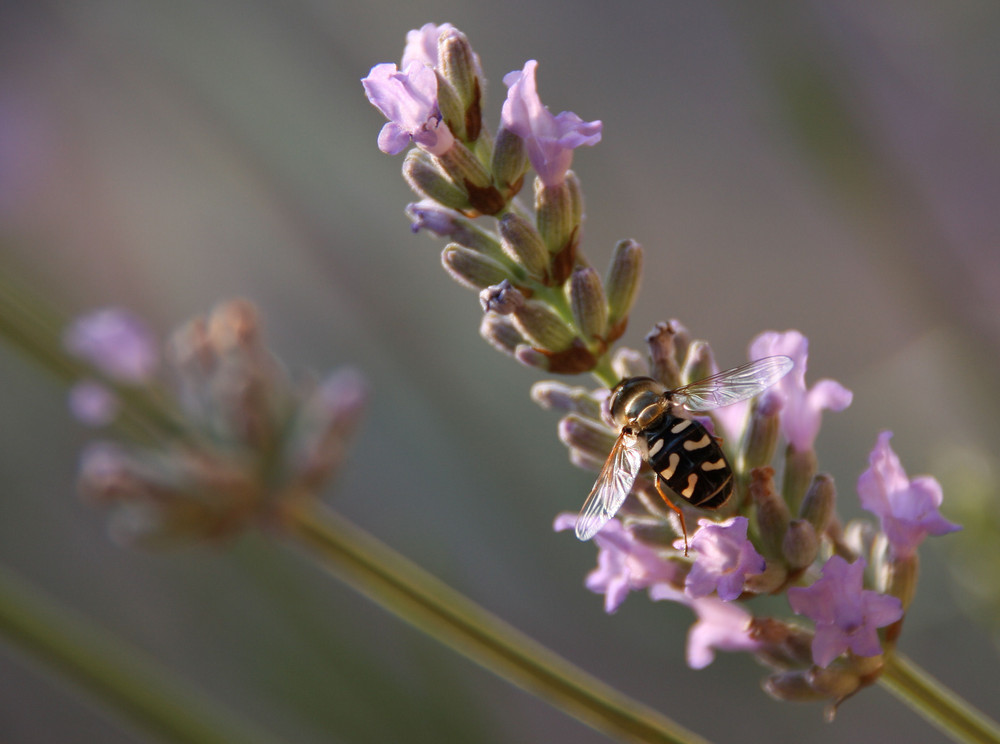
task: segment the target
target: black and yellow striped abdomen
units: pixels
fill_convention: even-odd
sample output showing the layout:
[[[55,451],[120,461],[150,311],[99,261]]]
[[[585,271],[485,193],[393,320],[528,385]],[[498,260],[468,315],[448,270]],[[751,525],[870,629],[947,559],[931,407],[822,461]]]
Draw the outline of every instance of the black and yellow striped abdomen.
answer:
[[[702,425],[695,421],[665,413],[655,422],[642,430],[647,440],[649,464],[675,493],[693,505],[703,509],[717,509],[727,501],[733,491],[733,475],[732,470],[719,444]]]

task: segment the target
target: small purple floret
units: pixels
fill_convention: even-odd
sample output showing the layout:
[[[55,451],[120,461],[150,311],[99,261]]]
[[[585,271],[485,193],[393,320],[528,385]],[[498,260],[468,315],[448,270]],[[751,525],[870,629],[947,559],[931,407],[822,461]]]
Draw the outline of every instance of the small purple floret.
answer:
[[[119,409],[119,399],[107,386],[92,380],[86,380],[76,384],[70,389],[68,403],[71,412],[77,420],[88,426],[98,427],[106,425],[114,419]]]
[[[555,116],[541,102],[537,92],[535,76],[538,61],[528,60],[521,71],[510,72],[504,78],[504,83],[509,87],[507,98],[503,105],[501,115],[502,125],[524,139],[530,162],[545,186],[558,186],[563,182],[572,162],[573,150],[582,145],[593,146],[601,140],[602,121],[585,122],[573,112],[562,112]]]
[[[64,344],[68,351],[118,382],[137,384],[145,382],[155,373],[159,360],[157,348],[153,334],[142,319],[130,311],[120,308],[105,308],[80,317],[69,326],[64,337]]]
[[[812,649],[813,660],[818,666],[826,667],[837,657],[848,650],[859,656],[868,657],[879,655],[882,651],[876,630],[899,620],[903,615],[902,603],[898,598],[863,589],[863,575],[866,564],[863,558],[849,565],[840,555],[833,555],[822,568],[822,577],[809,587],[794,587],[788,590],[788,600],[794,612],[808,617],[816,623]]]
[[[962,527],[947,520],[938,512],[943,496],[940,484],[933,477],[925,476],[909,479],[890,443],[892,432],[884,431],[879,434],[875,447],[869,457],[870,467],[859,477],[857,488],[863,508],[880,517],[882,530],[886,534],[894,556],[904,558],[912,555],[927,535],[939,536],[958,530]]]
[[[440,155],[450,150],[454,143],[452,134],[442,119],[438,106],[437,93],[437,78],[433,69],[417,61],[412,61],[400,72],[392,62],[376,65],[362,81],[367,96],[371,103],[383,113],[389,121],[383,126],[378,138],[379,149],[387,154],[397,154],[406,148],[411,141],[434,155]]]
[[[728,601],[736,599],[742,594],[746,576],[762,573],[766,567],[765,559],[756,550],[747,537],[748,523],[747,517],[734,517],[718,524],[709,519],[699,519],[700,527],[691,539],[690,550],[696,554],[695,561],[685,580],[685,591],[692,598],[704,597],[716,591],[720,599]]]

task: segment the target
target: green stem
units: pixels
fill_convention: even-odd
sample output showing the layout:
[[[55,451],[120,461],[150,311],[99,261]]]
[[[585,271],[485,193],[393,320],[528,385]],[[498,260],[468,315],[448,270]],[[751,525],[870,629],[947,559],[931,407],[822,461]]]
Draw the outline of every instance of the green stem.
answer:
[[[897,697],[955,741],[973,744],[1000,744],[1000,726],[945,687],[936,679],[901,654],[894,652],[886,656],[885,663],[879,682]]]
[[[290,513],[287,525],[291,539],[311,552],[327,570],[394,614],[508,681],[545,700],[592,727],[623,741],[689,744],[705,743],[704,738],[684,729],[656,711],[633,700],[581,670],[452,589],[399,554],[335,514],[315,504]]]
[[[156,662],[121,643],[65,607],[44,596],[4,568],[0,566],[0,634],[19,649],[38,659],[120,714],[128,721],[162,740],[190,744],[267,744],[276,742],[214,704],[210,704],[187,683],[174,678]]]

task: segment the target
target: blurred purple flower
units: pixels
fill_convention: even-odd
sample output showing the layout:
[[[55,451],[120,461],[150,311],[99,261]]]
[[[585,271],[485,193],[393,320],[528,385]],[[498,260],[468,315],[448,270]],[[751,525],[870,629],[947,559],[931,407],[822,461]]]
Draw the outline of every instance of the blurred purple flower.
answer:
[[[766,567],[765,559],[756,550],[747,537],[748,521],[747,517],[734,517],[718,524],[710,519],[699,519],[700,526],[691,539],[690,549],[696,554],[696,559],[685,580],[685,592],[692,598],[704,597],[716,591],[719,598],[727,601],[737,599],[742,593],[746,575],[762,574]],[[679,547],[683,545],[683,541],[678,541]]]
[[[809,587],[793,587],[788,590],[789,603],[795,613],[807,616],[815,622],[815,632],[812,647],[813,660],[818,666],[826,667],[838,656],[850,649],[856,655],[866,657],[879,655],[882,651],[876,629],[898,621],[903,615],[902,603],[898,598],[863,589],[863,574],[866,564],[862,558],[849,565],[840,555],[833,555],[822,568],[822,577]]]
[[[419,29],[410,30],[407,34],[405,46],[400,67],[405,70],[412,61],[433,68],[438,65],[438,41],[441,35],[447,31],[455,29],[452,25],[448,23],[437,25],[433,23],[426,23]]]
[[[883,431],[879,435],[875,446],[869,457],[870,467],[859,477],[857,488],[863,508],[877,515],[895,556],[902,558],[911,555],[927,535],[939,536],[958,530],[962,527],[947,520],[938,512],[943,496],[940,484],[933,477],[925,476],[909,479],[889,443],[893,432]]]
[[[72,414],[82,423],[88,426],[98,427],[103,426],[111,422],[117,414],[119,406],[119,399],[107,386],[92,380],[85,380],[74,385],[69,391],[68,405]]]
[[[538,61],[528,60],[521,71],[510,72],[504,78],[504,82],[509,88],[507,97],[502,107],[501,120],[503,126],[525,140],[529,160],[544,185],[556,186],[562,183],[572,161],[574,148],[584,145],[594,145],[601,140],[602,121],[585,122],[573,112],[562,112],[555,116],[541,103],[537,91],[535,76]]]
[[[440,155],[450,150],[454,143],[453,135],[443,121],[438,107],[436,74],[433,69],[418,61],[412,61],[400,72],[393,63],[377,64],[362,81],[368,100],[385,115],[389,122],[384,125],[378,136],[379,149],[388,154],[397,154],[406,148],[411,141],[434,155]]]
[[[67,350],[118,382],[137,384],[147,381],[156,371],[159,359],[155,338],[145,322],[138,316],[124,308],[105,308],[77,318],[68,328],[64,336],[64,344]]]
[[[760,334],[751,344],[749,357],[753,360],[775,355],[786,355],[794,361],[794,368],[764,394],[763,405],[767,396],[776,396],[782,401],[781,422],[783,435],[796,451],[803,452],[811,450],[820,427],[821,413],[824,409],[840,411],[850,405],[853,395],[850,391],[835,381],[827,379],[818,381],[811,390],[806,388],[805,377],[808,353],[808,340],[799,331],[791,330],[784,333],[770,331]]]
[[[657,551],[641,543],[616,519],[611,519],[593,539],[599,549],[597,568],[587,576],[586,585],[592,592],[605,594],[605,612],[614,613],[631,591],[679,582],[680,578],[680,568]],[[557,516],[554,525],[556,532],[575,528],[577,515],[573,513],[564,513]]]

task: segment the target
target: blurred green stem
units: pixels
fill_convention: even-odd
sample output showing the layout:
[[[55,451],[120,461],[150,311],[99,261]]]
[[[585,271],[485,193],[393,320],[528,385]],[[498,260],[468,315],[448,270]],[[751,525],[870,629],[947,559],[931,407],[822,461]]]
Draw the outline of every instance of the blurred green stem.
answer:
[[[974,744],[1000,744],[1000,727],[982,713],[957,696],[903,655],[893,652],[886,656],[885,665],[879,680],[881,684],[915,711],[956,741]]]
[[[553,653],[341,517],[317,504],[309,504],[288,515],[287,530],[295,542],[308,549],[323,567],[389,611],[506,680],[543,699],[590,726],[622,741],[699,744],[707,740],[682,728],[658,712],[631,699]]]
[[[232,714],[209,702],[188,683],[172,677],[164,667],[102,631],[66,607],[56,604],[0,565],[0,635],[15,646],[77,684],[86,692],[138,727],[164,741],[192,744],[278,744],[275,740],[253,729]]]

